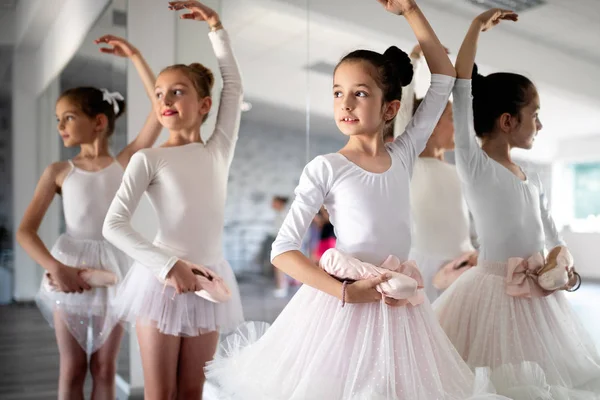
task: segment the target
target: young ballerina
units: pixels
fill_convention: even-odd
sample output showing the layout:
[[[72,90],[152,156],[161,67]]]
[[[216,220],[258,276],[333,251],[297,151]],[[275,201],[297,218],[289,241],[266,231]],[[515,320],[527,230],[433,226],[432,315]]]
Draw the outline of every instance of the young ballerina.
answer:
[[[545,194],[538,177],[523,171],[510,157],[511,148],[530,148],[542,126],[538,117],[540,101],[535,85],[524,76],[510,73],[497,73],[484,77],[474,71],[474,61],[479,33],[487,30],[504,20],[517,20],[517,15],[509,11],[494,9],[477,16],[469,29],[458,55],[456,66],[458,79],[454,91],[454,118],[456,129],[456,158],[457,168],[477,229],[481,244],[478,266],[465,272],[433,305],[446,334],[470,367],[490,367],[492,380],[499,393],[515,399],[537,400],[596,399],[600,397],[600,358],[591,339],[578,320],[562,291],[548,292],[537,286],[536,277],[538,271],[544,264],[544,251],[563,244],[548,210]],[[477,143],[476,136],[481,139],[482,147]]]
[[[463,196],[455,166],[445,161],[444,153],[454,149],[454,131],[452,115],[452,105],[449,101],[424,149],[415,163],[411,180],[410,199],[412,213],[413,239],[411,252],[409,258],[417,263],[422,274],[425,292],[431,303],[440,295],[442,288],[434,286],[434,278],[446,264],[453,275],[461,272],[468,267],[476,264],[477,257],[474,247],[469,213]],[[393,141],[393,132],[403,132],[421,101],[416,99],[413,106],[413,100],[416,78],[405,89],[402,95],[410,101],[403,101],[394,125],[394,130],[388,134],[387,141]],[[410,55],[416,73],[422,65],[422,56],[420,46],[416,45]]]
[[[54,163],[47,167],[40,179],[32,200],[24,215],[17,233],[17,240],[33,259],[47,271],[36,299],[38,306],[55,330],[60,357],[59,399],[82,399],[84,382],[88,368],[88,361],[93,380],[92,399],[115,399],[116,360],[123,331],[113,312],[113,302],[116,290],[114,286],[92,288],[84,278],[92,272],[104,271],[118,280],[132,263],[128,257],[102,238],[102,226],[107,210],[121,182],[123,171],[133,154],[140,149],[152,146],[160,133],[161,127],[154,115],[150,114],[138,136],[114,158],[109,151],[109,139],[115,129],[115,120],[125,111],[125,103],[120,95],[91,87],[79,87],[65,91],[56,102],[58,130],[66,147],[80,146],[80,153],[71,160]],[[56,193],[61,195],[67,232],[60,236],[50,252],[36,233]],[[153,93],[154,75],[137,49],[120,37],[107,36],[96,41],[111,44],[113,49],[104,49],[117,55],[127,57],[133,62],[149,94]],[[88,342],[88,328],[92,329],[92,340]]]
[[[215,11],[198,2],[176,2],[168,3],[171,10],[188,9],[181,18],[207,22],[210,28],[209,36],[221,71],[223,86],[215,130],[205,143],[200,136],[201,125],[206,120],[212,104],[211,91],[214,79],[210,70],[198,63],[187,65],[178,64],[166,68],[157,77],[155,90],[157,115],[161,124],[169,130],[169,139],[160,147],[139,152],[133,157],[105,220],[103,232],[107,239],[137,261],[122,283],[119,293],[119,315],[127,321],[135,322],[143,362],[145,399],[198,399],[202,397],[205,363],[213,357],[220,331],[230,331],[243,321],[242,307],[233,271],[222,255],[222,238],[228,173],[237,140],[241,111],[242,89],[241,79],[228,37]],[[150,242],[132,228],[131,218],[144,192],[148,195],[158,217],[159,227],[155,240]],[[193,293],[201,289],[193,270],[227,285],[232,293],[229,301],[217,304]]]
[[[323,204],[328,211],[337,236],[337,250],[378,266],[391,255],[397,260],[407,260],[410,244],[409,181],[412,167],[445,107],[454,83],[454,69],[431,27],[413,0],[381,2],[389,12],[405,17],[417,37],[433,73],[431,86],[420,108],[402,136],[395,142],[384,145],[382,132],[386,123],[390,123],[399,109],[402,89],[413,78],[409,56],[394,46],[382,54],[367,50],[357,50],[344,57],[335,69],[333,90],[335,119],[338,127],[349,139],[347,145],[337,153],[317,157],[306,166],[296,189],[296,197],[273,246],[272,257],[275,265],[304,284],[273,324],[258,341],[251,343],[254,338],[232,335],[222,346],[224,355],[207,365],[207,377],[216,382],[222,391],[221,398],[292,400],[299,399],[465,399],[473,394],[474,376],[447,339],[426,300],[419,306],[399,306],[401,301],[382,297],[376,287],[390,278],[386,274],[348,284],[333,278],[299,251],[303,237],[313,217]]]

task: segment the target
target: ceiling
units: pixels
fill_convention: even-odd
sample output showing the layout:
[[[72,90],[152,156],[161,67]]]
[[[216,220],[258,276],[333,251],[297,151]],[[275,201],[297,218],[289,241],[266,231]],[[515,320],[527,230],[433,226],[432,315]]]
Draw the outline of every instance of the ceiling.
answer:
[[[244,76],[245,90],[250,101],[257,100],[261,106],[253,108],[252,113],[286,123],[290,115],[278,115],[259,108],[273,104],[303,113],[307,110],[307,99],[311,112],[325,118],[331,114],[331,67],[347,52],[360,46],[381,51],[393,43],[408,51],[416,42],[405,21],[388,13],[374,0],[354,1],[351,8],[346,0],[311,1],[301,0],[229,0],[223,3],[222,16],[230,31]],[[600,3],[593,0],[551,1],[525,12],[518,23],[506,23],[482,35],[478,61],[484,74],[501,69],[527,74],[537,83],[542,103],[541,119],[545,126],[540,137],[556,138],[600,134],[600,79],[595,78],[600,71]],[[482,9],[466,1],[446,0],[420,0],[420,4],[444,44],[455,54],[469,23]],[[314,133],[336,133],[332,124],[314,128],[334,131]],[[327,73],[316,72],[307,67],[319,64]],[[420,81],[421,94],[428,79],[425,75],[425,82]]]
[[[283,129],[305,133],[308,109],[311,134],[339,135],[332,119],[331,76],[332,68],[345,53],[360,47],[381,51],[393,44],[409,51],[416,41],[404,18],[389,14],[374,0],[223,0],[220,13],[231,37],[243,73],[246,98],[254,107],[242,117],[247,121],[268,122]],[[502,69],[526,74],[536,82],[540,93],[542,106],[541,117],[544,128],[531,155],[542,158],[555,150],[559,140],[600,134],[600,23],[600,0],[548,0],[544,4],[523,12],[518,23],[506,23],[482,35],[477,61],[484,74]],[[470,21],[483,9],[466,0],[419,0],[420,5],[445,46],[455,55]],[[94,79],[102,80],[101,85],[109,79],[119,81],[126,64],[114,59],[108,62],[87,40],[78,57],[68,67],[69,74],[90,80],[88,84],[95,84]],[[4,34],[0,40],[0,81],[6,81],[9,70],[5,56],[11,44]],[[125,33],[125,27],[111,28],[112,18],[108,14],[99,21],[92,34],[113,29],[121,29]],[[1,10],[0,33],[7,33],[10,9]],[[426,71],[417,83],[417,94],[423,94],[428,84]],[[113,9],[125,11],[126,0],[118,0],[112,5]]]

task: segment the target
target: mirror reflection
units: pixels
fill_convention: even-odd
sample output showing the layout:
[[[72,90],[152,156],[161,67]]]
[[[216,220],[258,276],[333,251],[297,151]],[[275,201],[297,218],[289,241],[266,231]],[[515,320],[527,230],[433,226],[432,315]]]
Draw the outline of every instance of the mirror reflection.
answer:
[[[600,54],[589,38],[600,35],[598,6],[580,1],[565,7],[550,1],[491,2],[365,1],[348,6],[345,1],[261,0],[145,2],[116,0],[34,3],[15,0],[1,6],[0,135],[0,297],[5,359],[0,385],[2,398],[389,399],[487,398],[494,399],[596,399],[600,394],[600,329],[594,303],[600,292],[596,245],[600,237],[600,158],[598,85],[594,79]]]

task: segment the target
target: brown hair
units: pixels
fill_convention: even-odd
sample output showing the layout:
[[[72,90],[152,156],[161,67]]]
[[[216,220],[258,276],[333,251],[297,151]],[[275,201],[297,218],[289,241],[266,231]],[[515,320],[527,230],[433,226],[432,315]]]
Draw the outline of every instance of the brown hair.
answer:
[[[161,71],[161,73],[174,70],[182,72],[192,83],[198,95],[198,98],[210,97],[214,83],[214,76],[211,70],[200,63],[193,63],[188,65],[182,64],[177,64],[167,67]],[[208,118],[208,114],[204,116],[202,123]]]
[[[75,88],[69,89],[62,93],[58,100],[65,98],[75,104],[84,114],[90,118],[93,118],[100,114],[104,114],[107,118],[108,122],[106,135],[108,137],[114,133],[116,119],[122,115],[125,111],[126,106],[125,101],[116,99],[119,109],[118,113],[115,115],[114,106],[104,99],[104,94],[100,89],[93,87],[77,87]]]

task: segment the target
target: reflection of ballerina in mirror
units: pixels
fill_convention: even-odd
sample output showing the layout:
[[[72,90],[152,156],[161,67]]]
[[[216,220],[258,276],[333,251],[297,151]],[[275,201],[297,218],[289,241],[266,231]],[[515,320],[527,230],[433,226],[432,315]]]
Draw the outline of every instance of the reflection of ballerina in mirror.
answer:
[[[507,10],[491,9],[476,18],[468,31],[456,61],[457,81],[454,90],[454,118],[456,129],[456,165],[465,196],[471,208],[481,242],[478,266],[467,271],[443,293],[433,305],[442,326],[457,350],[472,368],[485,367],[490,370],[492,382],[500,394],[517,399],[531,399],[540,398],[597,400],[600,393],[600,355],[593,340],[582,325],[562,290],[577,290],[581,280],[573,267],[573,260],[557,230],[549,211],[544,189],[538,176],[530,171],[525,171],[511,159],[510,150],[514,148],[530,149],[542,126],[538,116],[540,101],[536,87],[527,77],[517,74],[500,72],[485,76],[478,74],[474,61],[479,34],[504,20],[517,20],[516,14]]]
[[[461,189],[455,166],[445,161],[445,152],[454,150],[454,130],[452,112],[452,105],[449,101],[424,149],[415,163],[412,176],[410,189],[413,233],[412,249],[409,258],[416,261],[422,274],[426,293],[431,303],[463,272],[477,263],[477,254],[473,246],[474,228],[470,222],[469,214]],[[399,112],[392,129],[387,132],[386,138],[389,142],[394,139],[394,133],[401,134],[420,105],[422,100],[414,97],[417,80],[425,66],[420,46],[416,45],[410,55],[415,72],[415,79],[407,86]]]
[[[232,50],[229,37],[215,11],[196,1],[176,1],[168,3],[171,10],[186,10],[181,18],[207,22],[210,29],[208,36],[218,62],[223,82],[215,128],[206,143],[201,139],[200,130],[212,107],[213,72],[200,63],[171,65],[158,74],[154,90],[155,108],[159,121],[169,132],[168,140],[159,147],[138,152],[134,155],[108,212],[103,231],[107,239],[136,260],[121,285],[118,301],[119,317],[135,324],[142,356],[146,398],[202,398],[204,379],[202,371],[205,363],[213,357],[220,331],[228,332],[244,320],[237,284],[231,267],[222,254],[222,240],[228,175],[238,137],[243,89],[239,69]],[[150,198],[159,221],[159,231],[154,241],[150,241],[132,228],[131,219],[144,193]]]
[[[36,301],[41,311],[55,329],[60,356],[59,399],[83,398],[83,387],[88,366],[93,380],[93,398],[115,397],[116,360],[123,332],[115,313],[116,284],[131,264],[131,259],[102,238],[102,225],[108,209],[122,179],[123,171],[136,151],[153,145],[161,129],[154,112],[150,114],[138,136],[114,158],[109,152],[109,137],[113,134],[116,119],[125,112],[125,103],[121,94],[90,87],[77,87],[65,91],[55,104],[59,132],[66,147],[80,147],[80,153],[71,160],[51,164],[42,175],[32,201],[23,218],[17,236],[19,243],[46,271]],[[50,252],[44,246],[37,233],[41,221],[56,192],[61,194],[67,233],[60,236]],[[104,52],[128,58],[134,63],[149,96],[153,97],[154,75],[137,49],[123,39],[115,36],[104,36],[95,42],[109,44],[112,48],[104,48]]]

